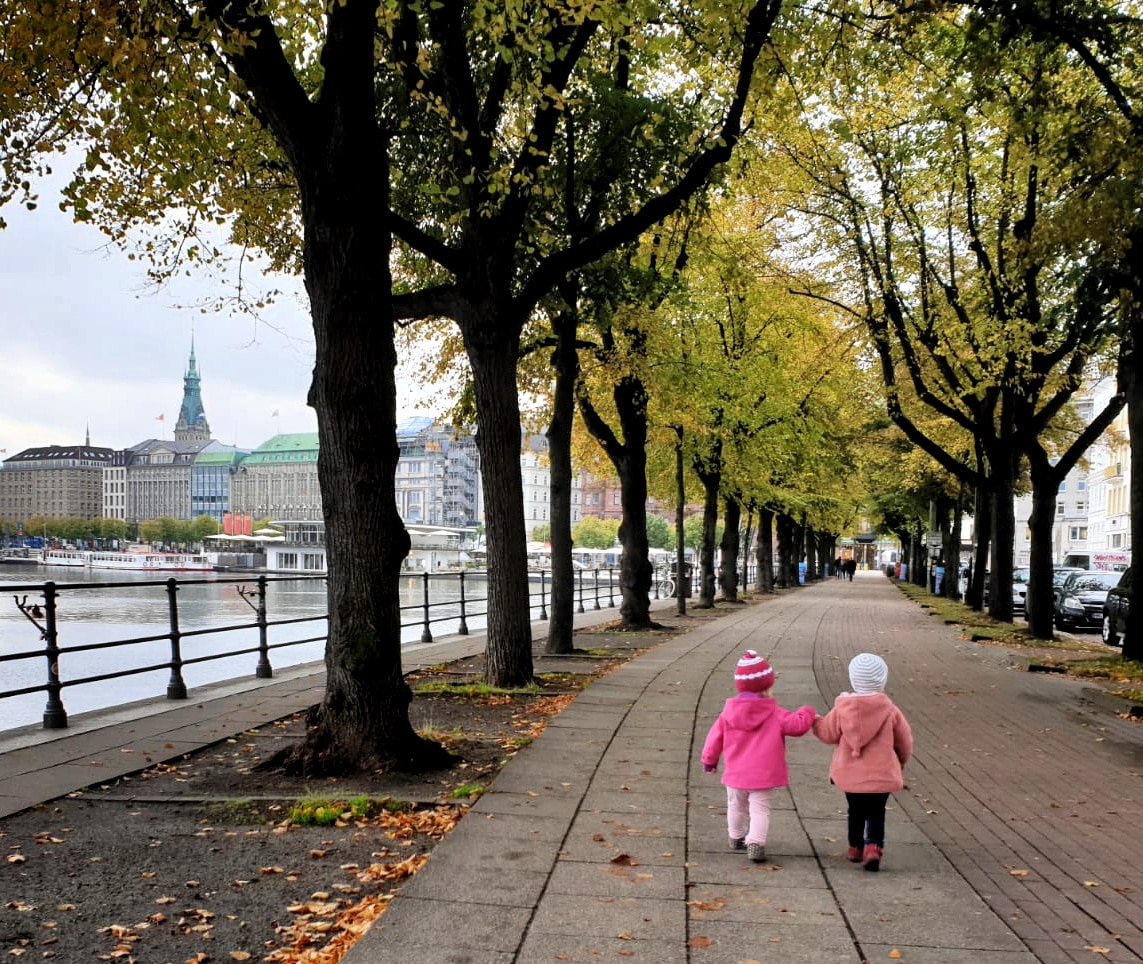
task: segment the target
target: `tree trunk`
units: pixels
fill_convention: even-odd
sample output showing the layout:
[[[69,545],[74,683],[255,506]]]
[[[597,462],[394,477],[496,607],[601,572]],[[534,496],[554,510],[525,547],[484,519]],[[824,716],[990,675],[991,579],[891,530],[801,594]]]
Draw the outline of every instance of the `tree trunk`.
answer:
[[[552,359],[555,376],[552,415],[547,433],[550,465],[550,522],[552,579],[549,622],[545,651],[549,656],[574,653],[574,629],[575,573],[572,565],[571,500],[573,473],[571,454],[571,443],[575,409],[575,387],[579,374],[578,355],[575,344],[577,324],[574,315],[569,312],[560,314],[552,320],[558,343]]]
[[[1131,463],[1129,498],[1130,512],[1130,534],[1132,550],[1143,546],[1143,390],[1138,373],[1139,349],[1143,342],[1143,260],[1139,253],[1143,245],[1143,229],[1132,233],[1134,273],[1132,291],[1133,300],[1128,312],[1128,320],[1124,336],[1126,348],[1121,354],[1120,371],[1120,387],[1127,399],[1128,422]],[[1125,629],[1122,639],[1122,659],[1143,662],[1143,581],[1134,569],[1128,595],[1128,609]],[[1137,565],[1132,554],[1132,566]]]
[[[738,602],[738,572],[737,568],[739,555],[741,508],[736,498],[727,495],[724,499],[724,533],[720,544],[721,554],[718,579],[722,597],[725,601]]]
[[[974,519],[974,545],[968,603],[973,610],[981,611],[984,607],[984,588],[987,577],[988,563],[991,545],[992,501],[990,493],[982,487],[977,487],[975,494]]]
[[[752,510],[748,508],[743,540],[740,552],[743,565],[740,583],[744,592],[748,592],[750,583],[748,571],[750,556],[750,550],[754,533],[752,527],[753,517]]]
[[[674,580],[676,588],[677,614],[686,615],[686,594],[684,590],[684,584],[686,568],[685,553],[685,516],[686,504],[685,467],[683,447],[683,430],[681,426],[676,426],[675,460],[676,504],[675,529],[676,541],[676,568]]]
[[[992,471],[990,479],[992,486],[992,563],[990,569],[989,598],[989,615],[998,620],[1011,622],[1013,618],[1012,597],[1012,584],[1015,535],[1015,518],[1013,498],[1019,455],[1011,450],[997,454],[992,461]]]
[[[807,583],[817,578],[817,540],[812,526],[806,524],[804,534],[804,541],[806,557],[806,579]]]
[[[623,440],[602,418],[586,396],[580,395],[580,411],[590,434],[598,440],[615,468],[620,483],[622,515],[618,536],[623,549],[620,562],[621,629],[644,629],[656,626],[650,617],[650,592],[653,574],[646,529],[647,482],[646,477],[647,423],[645,386],[636,375],[622,377],[613,390],[613,398]]]
[[[702,544],[700,550],[700,571],[698,599],[695,604],[698,608],[712,608],[714,604],[715,588],[714,563],[715,539],[717,530],[718,508],[718,498],[721,476],[719,472],[703,470],[697,472],[704,491],[703,532]]]
[[[796,574],[791,582],[791,562],[794,550],[794,527],[793,520],[782,511],[776,514],[776,524],[778,559],[776,584],[777,588],[788,588],[796,584]]]
[[[756,590],[760,593],[772,593],[774,589],[773,554],[773,524],[774,514],[772,510],[762,507],[759,511],[759,517],[757,543],[757,563]]]
[[[485,649],[485,681],[493,686],[512,687],[528,685],[533,679],[532,647],[526,538],[520,459],[522,442],[516,376],[518,345],[510,340],[493,342],[464,333],[473,379],[478,425],[476,441],[481,458],[484,480],[488,581],[487,643]],[[488,330],[490,326],[482,324],[477,330]]]
[[[1034,638],[1049,640],[1053,638],[1054,618],[1054,606],[1052,576],[1052,532],[1060,483],[1053,472],[1046,473],[1037,469],[1034,461],[1032,473],[1032,508],[1028,523],[1030,534],[1029,580],[1026,591],[1025,610],[1029,631]],[[1045,459],[1043,467],[1048,467]]]
[[[302,203],[304,273],[314,328],[316,356],[308,402],[316,411],[320,442],[318,464],[328,560],[328,636],[325,654],[326,683],[322,701],[311,710],[306,741],[281,753],[273,762],[293,772],[316,776],[388,767],[414,771],[441,768],[451,756],[441,745],[420,738],[411,727],[407,709],[413,696],[402,674],[399,569],[411,543],[396,509],[394,480],[399,454],[396,438],[396,356],[390,306],[387,154],[382,137],[363,144],[349,132],[372,131],[372,90],[359,91],[367,106],[365,128],[334,110],[316,144],[294,147]],[[373,21],[371,11],[359,28],[369,30]],[[340,29],[359,29],[352,23],[340,22]]]

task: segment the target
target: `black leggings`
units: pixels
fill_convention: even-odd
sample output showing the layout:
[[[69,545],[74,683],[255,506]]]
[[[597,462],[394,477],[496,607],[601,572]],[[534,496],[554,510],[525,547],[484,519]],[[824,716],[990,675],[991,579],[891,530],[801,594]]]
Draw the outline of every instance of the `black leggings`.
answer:
[[[847,830],[848,834],[848,844],[853,847],[861,847],[865,844],[873,844],[884,847],[885,813],[889,793],[846,793],[848,808]]]

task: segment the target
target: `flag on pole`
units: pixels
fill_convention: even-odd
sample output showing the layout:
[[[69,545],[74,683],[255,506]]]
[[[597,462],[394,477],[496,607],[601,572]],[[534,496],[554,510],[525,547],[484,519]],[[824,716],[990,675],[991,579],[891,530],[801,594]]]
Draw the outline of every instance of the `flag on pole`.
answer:
[[[279,417],[279,410],[275,409],[272,413],[271,417]]]
[[[165,414],[160,414],[160,415],[156,417],[156,420],[161,422],[165,420]]]

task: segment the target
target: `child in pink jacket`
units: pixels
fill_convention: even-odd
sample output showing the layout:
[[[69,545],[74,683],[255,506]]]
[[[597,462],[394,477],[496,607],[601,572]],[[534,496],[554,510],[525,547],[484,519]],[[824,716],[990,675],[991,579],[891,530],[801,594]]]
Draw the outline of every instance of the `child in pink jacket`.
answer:
[[[913,741],[910,726],[902,713],[883,691],[887,681],[888,667],[880,656],[862,652],[849,663],[849,675],[853,693],[840,692],[833,708],[826,716],[817,718],[813,725],[814,734],[826,744],[836,744],[829,769],[830,781],[845,792],[848,808],[848,860],[862,863],[867,871],[878,871],[883,854],[886,805],[889,793],[903,789],[903,766],[912,755]]]
[[[723,782],[727,789],[727,820],[731,850],[745,850],[750,860],[760,863],[766,859],[764,846],[769,830],[771,790],[788,785],[788,769],[785,756],[785,736],[801,736],[810,730],[816,714],[812,706],[802,706],[796,711],[787,710],[768,694],[775,677],[770,664],[752,650],[747,650],[736,665],[735,684],[738,695],[729,699],[707,734],[701,756],[704,772],[715,772],[720,756],[725,759]]]

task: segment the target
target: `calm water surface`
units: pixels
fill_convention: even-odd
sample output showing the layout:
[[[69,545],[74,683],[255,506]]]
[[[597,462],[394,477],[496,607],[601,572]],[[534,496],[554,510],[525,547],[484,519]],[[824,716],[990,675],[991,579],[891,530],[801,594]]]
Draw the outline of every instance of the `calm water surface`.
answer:
[[[6,565],[0,573],[0,656],[41,649],[40,633],[17,608],[16,599],[42,603],[42,583],[50,578],[59,586],[57,625],[60,680],[65,683],[61,698],[68,716],[165,694],[171,671],[167,667],[145,671],[132,676],[89,683],[65,684],[92,676],[167,663],[170,659],[168,594],[157,574]],[[257,573],[236,584],[234,573],[206,574],[178,574],[178,617],[180,633],[247,625],[243,628],[183,638],[180,652],[184,662],[209,654],[245,649],[256,651],[183,666],[183,679],[189,689],[229,679],[253,677],[258,662],[256,616],[237,588],[257,589]],[[271,651],[268,658],[275,669],[323,659],[327,604],[324,580],[272,579],[267,583],[267,621],[321,616],[314,621],[268,628],[269,646],[295,640],[311,640]],[[433,578],[431,585],[431,633],[436,639],[459,630],[459,584],[455,579]],[[423,578],[415,576],[401,579],[403,646],[421,642],[424,593]],[[46,657],[38,654],[0,663],[0,692],[43,684],[47,679]],[[41,723],[47,694],[40,692],[0,699],[0,730]],[[465,585],[467,624],[471,633],[485,628],[486,581],[468,577]],[[164,638],[107,649],[65,652],[70,647],[151,636]],[[66,588],[99,584],[99,588]]]

